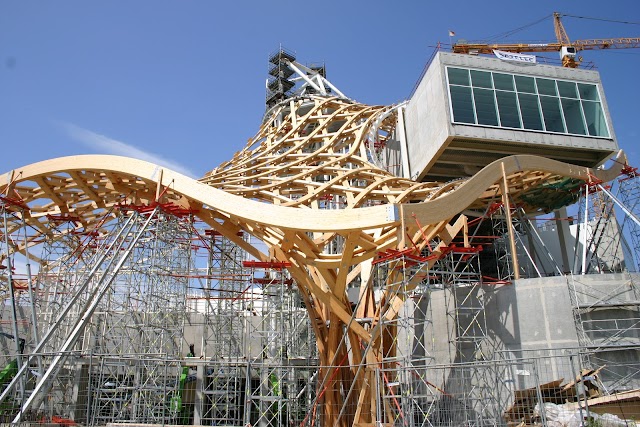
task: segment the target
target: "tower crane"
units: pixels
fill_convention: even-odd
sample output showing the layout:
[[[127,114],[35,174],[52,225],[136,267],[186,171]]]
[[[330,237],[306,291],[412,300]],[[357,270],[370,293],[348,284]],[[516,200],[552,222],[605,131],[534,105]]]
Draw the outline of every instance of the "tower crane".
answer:
[[[545,43],[520,43],[498,44],[474,43],[455,43],[452,47],[453,53],[480,54],[492,54],[494,50],[519,53],[532,52],[548,52],[559,51],[563,67],[577,68],[582,60],[576,57],[578,52],[584,50],[609,49],[636,48],[640,47],[640,37],[609,38],[576,40],[571,42],[563,25],[561,20],[562,14],[555,11],[553,15],[554,21],[554,29],[557,42]]]

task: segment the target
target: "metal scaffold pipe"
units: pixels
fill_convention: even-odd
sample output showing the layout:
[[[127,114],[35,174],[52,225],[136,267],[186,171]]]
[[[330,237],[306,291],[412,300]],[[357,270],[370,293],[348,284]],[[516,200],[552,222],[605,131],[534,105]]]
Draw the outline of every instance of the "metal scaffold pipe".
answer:
[[[117,249],[119,250],[124,241],[120,238],[128,233],[132,224],[133,214],[120,230],[109,247],[104,251],[91,270],[80,288],[64,307],[46,333],[38,343],[33,351],[34,354],[41,353],[45,346],[73,307],[77,304],[82,292],[90,283],[102,264],[117,244],[119,244]],[[10,383],[6,387],[0,395],[0,403],[4,402],[21,377],[27,370],[27,365],[22,365]]]
[[[622,209],[627,216],[639,226],[640,226],[640,219],[632,212],[616,197],[602,185],[598,183],[598,188],[608,196],[616,205]]]
[[[13,279],[13,265],[10,254],[9,235],[6,204],[3,203],[2,208],[3,213],[4,233],[5,246],[7,253],[7,281],[9,289],[11,305],[12,325],[13,336],[16,353],[16,359],[18,368],[22,367],[20,338],[19,335],[17,323],[17,315],[15,293]]]
[[[82,317],[78,320],[72,332],[52,362],[47,370],[40,379],[29,397],[24,403],[12,423],[20,423],[23,413],[29,409],[36,401],[42,398],[40,395],[51,385],[50,378],[57,373],[61,364],[66,360],[68,350],[75,344],[103,297],[110,288],[118,273],[131,254],[140,238],[144,233],[159,209],[157,206],[149,215],[142,227],[139,229],[110,274],[107,268],[100,279],[91,297],[87,306],[83,311]],[[137,216],[134,213],[132,217]]]

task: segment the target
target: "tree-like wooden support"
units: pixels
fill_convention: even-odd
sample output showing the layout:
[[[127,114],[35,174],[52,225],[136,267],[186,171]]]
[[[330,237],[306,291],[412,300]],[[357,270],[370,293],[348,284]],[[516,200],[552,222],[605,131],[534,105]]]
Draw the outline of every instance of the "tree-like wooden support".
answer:
[[[21,219],[8,225],[7,233],[25,225],[35,230],[24,242],[14,242],[13,251],[21,251],[53,233],[48,215],[73,216],[79,231],[100,232],[107,209],[125,203],[172,206],[194,212],[203,222],[263,262],[286,262],[307,308],[315,332],[321,367],[318,395],[323,426],[359,426],[393,422],[389,419],[377,419],[375,414],[392,412],[379,407],[378,374],[389,354],[393,356],[396,330],[384,321],[396,319],[405,299],[392,285],[399,280],[391,276],[383,292],[375,295],[371,284],[372,260],[400,252],[422,257],[432,266],[455,239],[466,245],[467,215],[481,215],[487,206],[508,197],[529,212],[545,210],[572,195],[560,192],[550,184],[596,177],[605,181],[617,176],[618,170],[596,171],[539,157],[522,155],[497,160],[469,179],[446,183],[422,183],[395,176],[375,165],[370,159],[383,157],[386,144],[395,138],[398,107],[368,106],[344,99],[313,95],[285,100],[270,110],[257,135],[241,151],[197,181],[147,162],[114,156],[82,156],[54,159],[18,168],[0,176],[0,193],[30,207],[17,214]],[[239,237],[240,232],[249,233],[267,245],[266,252]],[[354,306],[346,294],[349,288],[357,288],[360,302]],[[406,283],[408,290],[418,283]]]

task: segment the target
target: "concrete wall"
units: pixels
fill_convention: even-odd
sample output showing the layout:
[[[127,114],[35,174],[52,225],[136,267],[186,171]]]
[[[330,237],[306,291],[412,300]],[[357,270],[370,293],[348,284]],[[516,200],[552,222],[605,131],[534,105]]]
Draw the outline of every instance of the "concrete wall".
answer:
[[[572,308],[566,278],[560,277],[554,277],[518,280],[512,285],[497,288],[488,293],[487,310],[487,325],[489,334],[496,342],[500,342],[506,350],[512,351],[545,348],[573,347],[578,345],[576,330],[572,314]]]
[[[568,282],[572,281],[578,294],[590,296],[606,302],[605,295],[615,296],[609,302],[633,301],[633,293],[629,291],[629,274],[594,274],[581,276],[560,276],[517,280],[511,285],[485,287],[486,341],[483,345],[485,356],[494,351],[508,351],[521,358],[523,353],[532,350],[570,348],[578,347],[579,343],[573,315]],[[444,290],[436,290],[432,296],[437,363],[448,363],[450,352],[448,339],[451,320],[447,321],[447,311]],[[603,323],[598,326],[603,330],[613,330],[621,324],[620,320],[630,317],[628,307],[612,307],[601,310],[605,315],[590,314],[585,320],[594,319]],[[621,335],[631,344],[640,342],[640,327]],[[634,280],[640,280],[640,276],[636,274]],[[603,338],[593,335],[594,340]],[[594,303],[595,299],[584,302]]]
[[[496,58],[439,52],[431,63],[408,103],[406,111],[406,123],[408,150],[413,178],[423,178],[435,164],[437,159],[454,140],[469,142],[485,142],[488,152],[492,149],[491,143],[505,146],[496,150],[497,156],[516,153],[545,155],[543,150],[556,150],[547,152],[548,157],[561,158],[571,163],[598,163],[618,149],[611,118],[598,72],[590,70],[573,69],[537,64],[526,64],[503,61]],[[456,124],[452,124],[445,67],[448,65],[483,70],[593,83],[599,85],[600,95],[604,113],[609,124],[610,138],[576,136],[528,130],[513,130],[487,126]],[[495,159],[494,155],[487,156],[487,163]],[[474,174],[474,170],[467,170],[466,175]]]
[[[501,351],[521,352],[520,350],[572,347],[578,347],[577,336],[572,314],[567,284],[565,277],[551,277],[547,278],[518,280],[515,284],[492,287],[485,287],[486,339],[483,347],[486,357],[490,359],[492,352]],[[433,297],[434,322],[436,349],[436,363],[449,363],[451,351],[448,341],[451,319],[447,325],[446,307],[444,291],[435,291]]]
[[[463,355],[455,354],[454,347],[449,341],[453,326],[445,290],[437,290],[432,293],[435,353],[435,363],[442,366],[454,362],[505,361],[502,365],[495,364],[496,370],[503,376],[504,386],[516,389],[524,389],[534,386],[537,380],[541,383],[562,379],[569,382],[586,363],[592,366],[607,366],[600,374],[601,379],[607,387],[637,388],[640,382],[636,367],[639,355],[640,329],[638,325],[637,300],[634,305],[628,274],[594,274],[582,276],[562,276],[519,280],[510,286],[484,287],[486,334],[479,351],[469,352],[469,347],[462,347]],[[612,296],[612,306],[585,311],[582,319],[586,329],[591,321],[597,322],[596,328],[586,332],[594,344],[607,344],[610,346],[594,350],[588,361],[578,356],[579,341],[573,314],[568,281],[574,281],[576,294],[597,296],[602,299],[606,295]],[[615,305],[615,301],[630,301],[630,306]],[[627,330],[615,332],[617,327],[635,325]],[[640,275],[634,274],[634,282],[640,280]],[[604,333],[616,339],[607,341]],[[459,292],[468,292],[464,287]]]
[[[439,53],[430,65],[406,107],[405,122],[411,178],[416,179],[421,175],[423,171],[444,148],[445,143],[453,131],[451,124],[446,79],[444,73],[444,67],[441,63],[442,53]]]

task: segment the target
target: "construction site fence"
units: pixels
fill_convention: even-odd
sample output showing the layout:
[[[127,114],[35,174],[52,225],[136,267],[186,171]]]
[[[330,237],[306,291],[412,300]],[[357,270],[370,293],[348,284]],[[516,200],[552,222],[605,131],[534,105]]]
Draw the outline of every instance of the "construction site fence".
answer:
[[[590,350],[569,348],[496,352],[491,360],[478,360],[472,363],[435,364],[431,359],[389,359],[376,366],[345,365],[321,367],[307,360],[204,360],[196,358],[171,359],[164,356],[137,355],[119,356],[73,353],[66,354],[65,364],[31,407],[23,413],[19,412],[55,353],[23,356],[20,361],[30,369],[0,406],[0,423],[11,423],[20,413],[20,425],[46,424],[99,426],[116,423],[261,427],[294,426],[356,425],[359,399],[351,376],[334,374],[345,369],[355,374],[369,372],[375,380],[369,393],[371,418],[376,425],[416,427],[429,426],[451,426],[586,425],[590,426],[633,425],[640,419],[640,346]],[[337,390],[343,399],[331,399],[333,406],[327,407],[329,390]],[[333,421],[327,424],[328,413]]]

